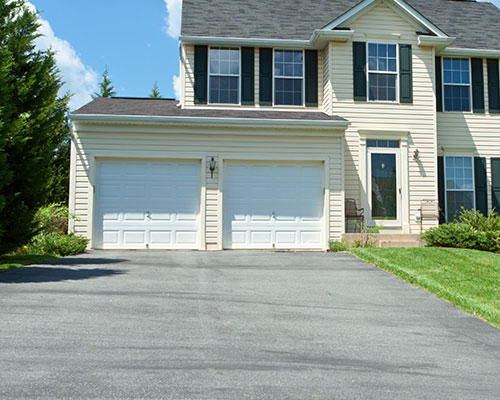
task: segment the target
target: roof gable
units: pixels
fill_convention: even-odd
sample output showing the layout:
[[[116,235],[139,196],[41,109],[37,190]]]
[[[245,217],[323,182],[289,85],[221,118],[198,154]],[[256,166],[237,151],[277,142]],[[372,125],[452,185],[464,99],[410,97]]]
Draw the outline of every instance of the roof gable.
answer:
[[[400,16],[407,22],[415,27],[416,30],[442,37],[448,37],[448,35],[424,16],[403,0],[363,0],[347,12],[340,16],[322,29],[333,29],[343,27],[349,27],[349,25],[381,3],[385,4]]]

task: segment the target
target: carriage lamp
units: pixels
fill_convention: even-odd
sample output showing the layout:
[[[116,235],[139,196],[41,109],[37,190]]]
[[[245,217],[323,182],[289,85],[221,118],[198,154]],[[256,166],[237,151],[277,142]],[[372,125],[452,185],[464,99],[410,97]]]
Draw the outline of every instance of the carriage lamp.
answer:
[[[417,149],[414,151],[413,158],[415,161],[419,161],[419,157],[420,153],[418,149]]]
[[[213,178],[213,176],[216,166],[216,162],[214,158],[215,157],[212,157],[209,163],[209,169],[211,173],[211,178]]]

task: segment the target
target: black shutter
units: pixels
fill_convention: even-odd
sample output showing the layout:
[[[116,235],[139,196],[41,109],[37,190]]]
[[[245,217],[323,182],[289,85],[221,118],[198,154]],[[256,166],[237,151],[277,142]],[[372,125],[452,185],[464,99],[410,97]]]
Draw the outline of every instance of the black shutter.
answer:
[[[439,223],[441,224],[446,222],[445,209],[445,193],[444,170],[444,159],[441,155],[438,158],[438,195],[439,217]]]
[[[500,96],[499,73],[499,63],[498,59],[487,59],[488,83],[489,113],[500,113]]]
[[[500,158],[492,158],[491,161],[492,183],[492,205],[496,212],[500,214]]]
[[[208,70],[208,46],[196,45],[194,49],[194,104],[207,104],[207,92]]]
[[[400,68],[400,103],[413,103],[412,77],[412,49],[411,45],[407,44],[399,44]]]
[[[318,107],[318,54],[317,50],[306,50],[305,53],[305,105],[308,107]]]
[[[484,88],[483,65],[483,59],[479,58],[471,58],[472,90],[473,112],[478,113],[484,113],[485,109],[484,104]]]
[[[241,76],[242,74],[241,83],[241,103],[245,105],[254,105],[255,102],[254,97],[254,48],[248,47],[243,47],[241,50]]]
[[[474,172],[475,186],[476,210],[478,210],[485,215],[489,214],[488,213],[487,188],[486,162],[486,159],[481,157],[474,157]]]
[[[260,48],[259,67],[259,72],[260,76],[259,81],[259,101],[260,105],[264,105],[268,106],[272,105],[272,65],[273,61],[272,59],[273,53],[272,49],[266,48]]]
[[[367,91],[366,84],[367,80],[366,73],[366,42],[353,42],[353,83],[354,91],[353,95],[355,101],[367,101]]]
[[[439,112],[443,111],[443,107],[442,86],[442,76],[441,61],[441,57],[435,57],[435,71],[436,77],[435,81],[436,89],[436,110]]]

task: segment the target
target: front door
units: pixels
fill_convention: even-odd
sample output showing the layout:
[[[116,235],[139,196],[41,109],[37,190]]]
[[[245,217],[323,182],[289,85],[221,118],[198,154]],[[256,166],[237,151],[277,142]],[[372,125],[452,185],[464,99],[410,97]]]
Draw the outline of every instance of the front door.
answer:
[[[369,173],[369,191],[368,195],[371,213],[370,217],[372,224],[386,227],[395,226],[399,226],[401,222],[400,215],[401,188],[400,183],[400,153],[399,148],[379,147],[368,147]]]

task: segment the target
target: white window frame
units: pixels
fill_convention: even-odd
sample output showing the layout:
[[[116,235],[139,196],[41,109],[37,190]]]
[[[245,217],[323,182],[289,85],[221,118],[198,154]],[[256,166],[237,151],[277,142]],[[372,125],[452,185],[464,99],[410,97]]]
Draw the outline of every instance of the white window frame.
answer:
[[[365,55],[366,59],[366,87],[367,101],[374,103],[400,103],[400,92],[399,88],[400,70],[400,60],[399,47],[398,43],[392,41],[378,40],[372,40],[366,43]],[[369,43],[374,44],[378,44],[395,45],[396,49],[396,71],[370,71],[369,66]],[[370,81],[370,72],[380,74],[396,74],[395,92],[396,90],[396,100],[370,100],[370,95],[369,91],[370,87],[369,83]]]
[[[472,190],[473,196],[473,209],[476,209],[476,201],[475,178],[475,173],[474,156],[467,154],[454,154],[450,155],[444,155],[444,167],[443,165],[444,172],[444,180],[445,202],[445,216],[446,222],[450,222],[448,219],[448,191],[459,192],[471,192]],[[472,189],[447,189],[447,175],[446,177],[447,166],[446,159],[449,158],[456,158],[454,157],[470,158],[472,167]]]
[[[273,48],[272,69],[272,76],[273,74],[272,83],[272,102],[273,106],[278,107],[282,107],[301,108],[305,107],[305,51],[302,49],[293,49]],[[285,105],[281,104],[279,105],[275,104],[275,78],[282,79],[302,79],[302,105]],[[298,77],[294,76],[293,77],[283,76],[278,76],[280,77],[275,76],[275,51],[302,51],[302,60],[303,64],[302,73],[303,71],[302,77]]]
[[[441,68],[442,92],[442,108],[443,112],[452,113],[472,113],[473,102],[472,95],[472,83],[471,58],[463,57],[442,57]],[[444,59],[467,59],[469,63],[469,85],[463,84],[445,84],[444,79]],[[452,111],[446,110],[445,103],[445,89],[444,91],[445,86],[469,86],[469,105],[470,107],[468,111]]]
[[[209,46],[208,53],[208,72],[207,77],[208,75],[207,90],[207,103],[210,105],[235,106],[241,105],[241,66],[242,62],[241,57],[241,47]],[[210,86],[211,76],[218,77],[238,77],[238,103],[222,103],[214,102],[216,103],[210,101]],[[239,70],[238,75],[234,74],[211,74],[210,69],[210,59],[211,49],[215,49],[238,50],[239,56]]]

